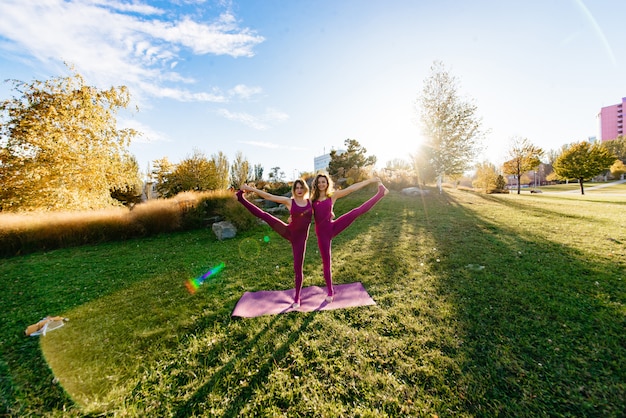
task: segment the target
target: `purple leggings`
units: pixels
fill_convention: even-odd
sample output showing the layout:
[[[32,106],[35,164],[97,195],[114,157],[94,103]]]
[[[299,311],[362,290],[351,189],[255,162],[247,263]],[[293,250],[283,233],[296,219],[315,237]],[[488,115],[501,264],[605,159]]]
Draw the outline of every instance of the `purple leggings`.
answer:
[[[326,283],[328,296],[333,296],[334,293],[332,283],[331,260],[331,249],[332,239],[348,227],[359,217],[371,209],[385,194],[385,186],[379,185],[377,194],[359,206],[333,220],[332,217],[332,199],[329,198],[323,201],[314,202],[315,229],[319,248],[323,264],[323,273]]]
[[[308,237],[311,220],[311,209],[310,204],[303,208],[299,206],[292,199],[291,212],[292,222],[288,224],[261,209],[243,197],[243,193],[240,189],[236,194],[238,200],[250,213],[266,222],[270,227],[280,235],[291,243],[294,262],[295,288],[295,302],[300,303],[300,294],[303,283],[303,267],[306,248],[306,244]]]

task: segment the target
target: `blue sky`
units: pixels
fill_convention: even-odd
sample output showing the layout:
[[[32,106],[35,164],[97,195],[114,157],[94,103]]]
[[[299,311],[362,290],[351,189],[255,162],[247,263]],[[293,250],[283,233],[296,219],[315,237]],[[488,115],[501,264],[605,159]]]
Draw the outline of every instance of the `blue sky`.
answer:
[[[266,173],[279,166],[289,180],[302,171],[313,171],[313,157],[341,147],[347,138],[356,139],[383,166],[392,159],[405,159],[416,151],[421,135],[415,102],[434,61],[441,61],[458,80],[460,95],[474,101],[487,133],[481,158],[498,164],[504,160],[511,136],[522,136],[547,150],[598,135],[598,114],[601,107],[619,103],[626,94],[624,24],[626,2],[607,0],[473,0],[404,1],[394,0],[176,0],[172,1],[38,0],[1,0],[0,5],[0,79],[41,80],[68,73],[63,62],[72,63],[89,84],[104,88],[127,85],[140,112],[123,112],[118,119],[120,127],[134,127],[145,134],[130,146],[143,171],[152,160],[165,157],[176,163],[198,150],[209,156],[222,151],[231,161],[239,150],[251,164],[262,164]],[[11,96],[9,84],[0,85],[0,100]]]

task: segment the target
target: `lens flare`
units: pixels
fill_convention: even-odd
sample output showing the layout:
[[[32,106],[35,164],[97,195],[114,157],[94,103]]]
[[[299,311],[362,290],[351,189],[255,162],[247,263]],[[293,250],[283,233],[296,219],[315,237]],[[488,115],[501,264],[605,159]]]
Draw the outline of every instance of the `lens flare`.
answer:
[[[259,242],[261,240],[249,238],[244,238],[239,244],[239,253],[241,257],[249,261],[253,261],[259,257],[261,249]]]
[[[202,275],[193,279],[190,279],[185,282],[185,287],[186,285],[188,291],[193,295],[203,283],[211,276],[215,275],[221,271],[225,266],[223,262],[218,265],[212,268]]]

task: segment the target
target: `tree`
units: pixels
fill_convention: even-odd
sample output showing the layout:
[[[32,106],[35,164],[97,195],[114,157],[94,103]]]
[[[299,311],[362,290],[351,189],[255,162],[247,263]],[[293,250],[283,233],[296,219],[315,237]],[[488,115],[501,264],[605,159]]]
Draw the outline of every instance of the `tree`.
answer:
[[[584,188],[583,183],[585,179],[590,179],[608,169],[615,162],[616,158],[607,148],[597,144],[592,145],[588,142],[583,141],[572,145],[561,154],[554,163],[553,167],[555,172],[560,178],[567,179],[578,179],[582,195],[584,195]]]
[[[169,177],[174,171],[175,165],[170,162],[166,156],[161,159],[153,161],[153,168],[151,172],[151,178],[156,184],[156,190],[159,196],[163,196],[164,197],[169,195],[170,186],[168,183]]]
[[[182,160],[168,177],[168,192],[164,197],[170,197],[185,191],[204,191],[217,189],[219,185],[215,164],[210,160],[199,150],[194,150],[192,155]]]
[[[403,159],[396,158],[387,162],[385,167],[387,170],[396,171],[400,170],[403,171],[408,171],[412,169],[410,162],[407,161]]]
[[[212,155],[212,163],[214,163],[217,180],[217,190],[224,190],[228,189],[229,185],[229,164],[228,159],[224,153],[221,151],[216,155]],[[261,175],[262,177],[262,170]]]
[[[253,180],[256,182],[258,182],[262,180],[263,178],[264,167],[260,164],[255,164],[253,168]]]
[[[605,147],[620,160],[624,163],[626,163],[626,137],[620,136],[615,139],[602,142],[602,145]]]
[[[342,153],[338,153],[335,149],[330,152],[330,160],[328,168],[328,172],[330,176],[336,179],[341,178],[347,178],[347,183],[351,184],[362,180],[364,175],[364,168],[375,164],[377,160],[375,156],[366,156],[367,151],[357,140],[351,139],[346,139],[344,143],[346,147],[346,151]]]
[[[544,154],[542,149],[531,144],[527,138],[515,137],[511,139],[511,147],[508,153],[510,159],[504,163],[502,170],[506,174],[514,175],[517,181],[517,193],[521,194],[521,178],[524,173],[536,169],[541,163],[540,157]]]
[[[238,189],[242,185],[247,182],[250,177],[250,172],[249,163],[243,155],[241,151],[238,151],[231,167],[230,182],[231,187]]]
[[[482,120],[476,116],[477,107],[473,104],[460,98],[457,92],[457,79],[448,73],[441,62],[435,62],[431,68],[431,74],[425,81],[421,96],[417,99],[420,110],[420,118],[426,140],[419,152],[419,158],[431,167],[441,192],[441,184],[444,176],[458,176],[469,169],[478,151],[478,142],[484,134],[481,130]],[[422,167],[423,172],[430,171]]]
[[[122,187],[114,186],[111,190],[111,197],[126,206],[131,208],[136,204],[141,203],[143,185],[138,175],[136,184],[127,184]],[[139,172],[139,166],[135,156],[126,161],[126,164],[131,165],[124,171],[131,172]]]
[[[410,155],[413,170],[417,178],[416,179],[417,183],[424,186],[437,180],[437,176],[433,165],[430,160],[430,153],[425,144],[421,144],[416,153]]]
[[[285,175],[284,171],[280,171],[280,167],[272,167],[268,176],[271,181],[276,182],[283,182],[284,180]]]
[[[610,168],[611,175],[615,178],[619,178],[626,174],[626,166],[621,160],[617,159]]]
[[[118,204],[111,196],[112,191],[131,187],[139,181],[139,172],[135,164],[130,163],[131,156],[127,148],[132,140],[138,133],[132,129],[117,129],[116,115],[119,109],[126,108],[130,100],[130,94],[125,86],[101,90],[86,85],[82,77],[77,73],[73,75],[28,83],[12,79],[13,87],[21,96],[0,102],[0,200],[1,210],[9,211],[30,210],[71,210],[101,208]]]
[[[482,190],[486,193],[490,193],[495,190],[499,189],[498,180],[499,175],[496,169],[495,165],[489,162],[481,162],[476,167],[476,173],[475,178],[472,183],[473,187],[477,189]]]

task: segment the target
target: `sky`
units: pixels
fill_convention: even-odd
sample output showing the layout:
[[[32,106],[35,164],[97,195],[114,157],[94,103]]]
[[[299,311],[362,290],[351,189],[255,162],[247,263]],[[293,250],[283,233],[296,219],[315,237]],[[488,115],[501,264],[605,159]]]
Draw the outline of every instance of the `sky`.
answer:
[[[434,0],[171,0],[1,0],[0,5],[0,81],[14,79],[27,82],[69,75],[68,62],[92,85],[102,89],[123,85],[129,87],[134,103],[117,116],[118,128],[135,128],[143,134],[129,145],[143,172],[155,160],[166,157],[175,164],[199,151],[209,157],[222,151],[232,162],[239,151],[253,165],[263,166],[265,175],[278,166],[288,181],[314,169],[314,157],[343,147],[346,139],[356,139],[377,161],[378,169],[395,159],[408,160],[422,140],[417,101],[434,62],[440,61],[457,80],[460,98],[474,103],[485,134],[477,161],[503,162],[513,137],[522,137],[547,151],[599,135],[598,113],[602,107],[620,103],[626,92],[625,1],[608,0]],[[0,83],[0,101],[16,95],[10,83]]]

